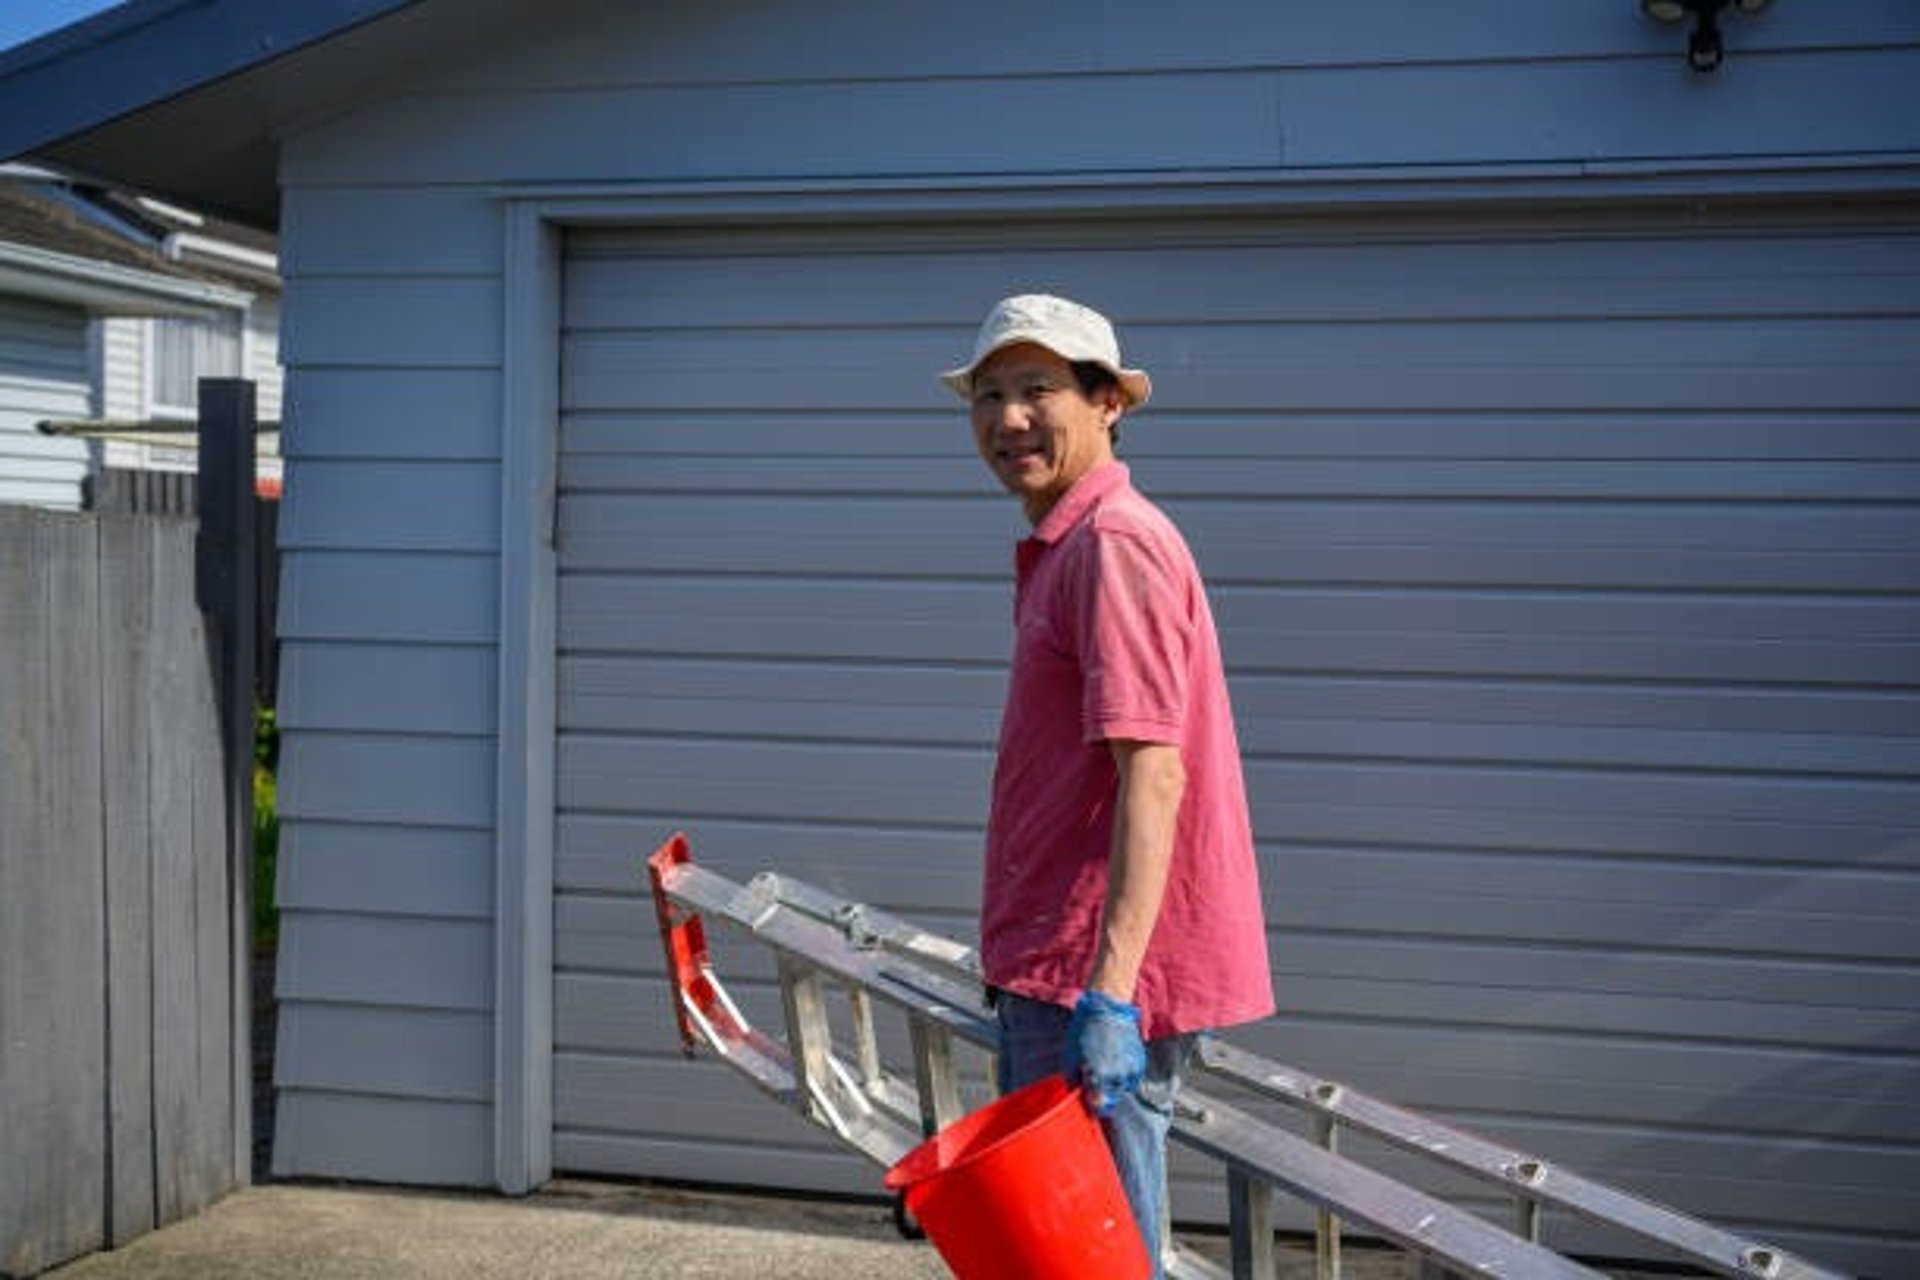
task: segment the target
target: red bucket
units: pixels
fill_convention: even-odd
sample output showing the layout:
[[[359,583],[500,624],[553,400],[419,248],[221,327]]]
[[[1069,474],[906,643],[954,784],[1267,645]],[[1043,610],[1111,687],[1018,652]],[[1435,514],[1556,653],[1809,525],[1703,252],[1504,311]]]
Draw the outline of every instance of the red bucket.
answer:
[[[1087,1111],[1078,1091],[1055,1075],[1004,1096],[943,1129],[888,1170],[884,1185],[899,1192],[958,1280],[1138,1280],[1151,1274],[1150,1262],[1098,1123]]]

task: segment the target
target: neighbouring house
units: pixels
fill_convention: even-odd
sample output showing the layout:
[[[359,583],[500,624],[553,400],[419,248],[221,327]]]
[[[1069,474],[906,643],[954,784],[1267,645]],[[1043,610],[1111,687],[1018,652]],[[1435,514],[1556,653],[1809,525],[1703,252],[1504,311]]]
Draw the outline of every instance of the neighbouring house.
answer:
[[[1685,28],[1655,23],[1635,0],[969,4],[413,0],[138,0],[0,59],[0,150],[277,232],[286,297],[277,1169],[286,1174],[527,1189],[562,1171],[874,1194],[876,1176],[716,1066],[679,1057],[638,860],[675,828],[730,875],[773,866],[965,937],[1008,632],[1013,514],[977,466],[958,404],[936,383],[995,297],[1033,287],[1072,293],[1113,313],[1157,393],[1122,439],[1140,482],[1183,520],[1212,583],[1241,721],[1283,1013],[1234,1038],[1835,1264],[1882,1277],[1920,1273],[1920,121],[1920,7],[1905,0],[1792,0],[1720,17],[1724,62],[1691,69]],[[1212,1188],[1180,1179],[1181,1213],[1218,1214]]]
[[[145,506],[179,509],[195,466],[196,381],[205,375],[255,379],[260,418],[270,422],[279,416],[278,277],[270,235],[132,193],[17,164],[0,166],[0,501],[63,509]],[[280,479],[275,436],[262,439],[261,483],[274,492]],[[40,429],[49,421],[61,424],[58,435]]]

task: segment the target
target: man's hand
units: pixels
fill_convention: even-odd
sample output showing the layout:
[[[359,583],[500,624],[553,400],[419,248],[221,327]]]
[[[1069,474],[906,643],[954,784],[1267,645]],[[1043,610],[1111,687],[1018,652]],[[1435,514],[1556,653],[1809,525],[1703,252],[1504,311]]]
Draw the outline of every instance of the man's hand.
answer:
[[[1146,1071],[1146,1055],[1140,1028],[1140,1014],[1137,1007],[1090,988],[1076,1003],[1068,1026],[1064,1068],[1069,1079],[1084,1086],[1089,1107],[1099,1117],[1110,1115],[1122,1097],[1136,1091]]]

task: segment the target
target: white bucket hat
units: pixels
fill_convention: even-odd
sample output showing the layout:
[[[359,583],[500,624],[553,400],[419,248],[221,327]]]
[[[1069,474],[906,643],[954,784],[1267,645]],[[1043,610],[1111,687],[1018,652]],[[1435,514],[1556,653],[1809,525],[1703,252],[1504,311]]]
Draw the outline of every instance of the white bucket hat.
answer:
[[[997,303],[979,329],[972,357],[967,364],[940,374],[941,380],[961,398],[972,400],[972,376],[980,364],[995,352],[1017,343],[1032,343],[1043,347],[1071,362],[1093,362],[1114,374],[1129,408],[1145,404],[1151,393],[1151,380],[1143,370],[1127,368],[1121,364],[1118,343],[1110,322],[1100,313],[1068,299],[1044,294],[1027,294],[1008,297]]]

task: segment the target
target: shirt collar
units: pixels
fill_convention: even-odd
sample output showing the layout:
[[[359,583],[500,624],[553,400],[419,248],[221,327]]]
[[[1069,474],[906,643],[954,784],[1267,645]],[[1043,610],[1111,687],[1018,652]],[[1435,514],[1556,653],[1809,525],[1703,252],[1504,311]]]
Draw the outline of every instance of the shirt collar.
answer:
[[[1033,540],[1048,544],[1055,543],[1084,518],[1087,513],[1102,499],[1130,483],[1130,470],[1126,464],[1117,460],[1102,463],[1076,481],[1034,529]]]

